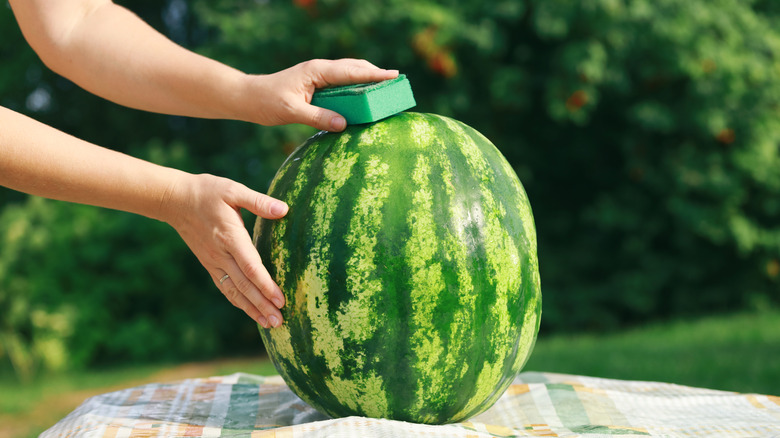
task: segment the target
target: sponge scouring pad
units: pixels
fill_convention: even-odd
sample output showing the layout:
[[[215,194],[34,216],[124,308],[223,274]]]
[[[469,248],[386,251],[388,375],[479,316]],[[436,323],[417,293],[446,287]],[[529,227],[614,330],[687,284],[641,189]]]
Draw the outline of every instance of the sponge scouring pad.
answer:
[[[398,113],[415,106],[416,104],[409,82],[405,75],[401,74],[396,78],[380,82],[333,87],[319,90],[314,93],[311,104],[337,112],[345,118],[348,124],[357,124],[374,122]]]

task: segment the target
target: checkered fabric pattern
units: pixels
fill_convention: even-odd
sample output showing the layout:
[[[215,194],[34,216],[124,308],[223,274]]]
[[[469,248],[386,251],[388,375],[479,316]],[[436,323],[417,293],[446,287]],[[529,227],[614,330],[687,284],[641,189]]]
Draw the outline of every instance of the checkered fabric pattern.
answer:
[[[356,417],[332,419],[317,412],[292,393],[279,376],[265,377],[242,374],[146,385],[92,397],[70,414],[40,436],[44,438],[65,437],[245,437],[249,438],[326,437],[362,438],[381,437],[543,437],[625,437],[632,436],[673,437],[780,437],[780,397],[726,392],[653,382],[625,381],[546,373],[525,372],[520,374],[500,400],[491,409],[467,422],[438,426]]]

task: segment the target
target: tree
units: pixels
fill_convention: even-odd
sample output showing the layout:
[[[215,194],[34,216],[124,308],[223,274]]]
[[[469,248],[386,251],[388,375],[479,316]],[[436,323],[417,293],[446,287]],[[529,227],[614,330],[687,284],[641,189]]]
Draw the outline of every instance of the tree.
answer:
[[[380,66],[399,69],[410,78],[420,110],[454,117],[485,133],[509,159],[528,191],[535,215],[544,301],[543,332],[588,328],[603,329],[651,319],[774,305],[780,302],[780,158],[780,84],[777,80],[780,62],[780,6],[773,0],[532,0],[466,1],[394,0],[367,2],[340,0],[249,1],[243,0],[197,1],[125,2],[133,11],[181,44],[251,73],[271,73],[312,58],[363,57]],[[215,291],[203,270],[170,228],[125,214],[33,199],[0,190],[0,323],[5,355],[14,354],[21,366],[87,364],[110,360],[147,360],[166,354],[180,358],[260,349],[252,321],[237,325],[238,313]],[[287,153],[315,132],[303,126],[261,127],[239,122],[197,120],[148,114],[115,106],[91,95],[45,69],[24,43],[8,7],[0,11],[0,103],[92,142],[189,171],[221,174],[263,191]]]

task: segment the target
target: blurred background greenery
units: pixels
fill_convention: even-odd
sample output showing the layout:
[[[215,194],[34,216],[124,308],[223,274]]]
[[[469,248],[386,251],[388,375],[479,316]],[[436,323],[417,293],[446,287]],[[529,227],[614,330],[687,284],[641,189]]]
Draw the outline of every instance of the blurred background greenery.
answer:
[[[602,366],[612,360],[594,339],[641,325],[669,324],[637,338],[618,338],[615,345],[635,346],[636,362],[654,369],[679,367],[676,357],[702,354],[698,374],[727,357],[769,362],[756,383],[724,384],[721,376],[676,382],[729,389],[779,393],[780,388],[761,384],[780,381],[778,325],[780,282],[780,3],[772,0],[520,0],[477,1],[386,0],[381,2],[338,0],[139,0],[120,2],[179,44],[251,73],[271,73],[311,58],[363,57],[380,66],[398,69],[410,78],[420,111],[448,115],[471,125],[492,140],[513,165],[529,194],[537,226],[544,307],[540,347],[551,360],[530,363],[543,370],[610,375]],[[27,383],[42,373],[95,369],[109,365],[181,361],[259,353],[262,347],[254,325],[224,299],[176,233],[165,224],[123,213],[39,199],[0,188],[0,372]],[[315,131],[305,126],[261,127],[245,123],[162,116],[123,108],[91,95],[46,69],[24,42],[9,7],[0,7],[0,103],[86,140],[165,165],[226,176],[263,192],[286,155]],[[686,342],[667,343],[688,333],[680,321],[737,313],[734,318],[698,324]],[[613,377],[673,380],[668,373],[611,372]],[[663,347],[663,362],[647,361]],[[596,338],[568,338],[584,330]]]

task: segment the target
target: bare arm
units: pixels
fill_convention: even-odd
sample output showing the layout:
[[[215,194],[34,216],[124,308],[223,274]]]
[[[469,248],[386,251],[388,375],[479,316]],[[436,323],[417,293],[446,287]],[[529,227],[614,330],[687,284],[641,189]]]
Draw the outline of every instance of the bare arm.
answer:
[[[206,118],[228,118],[268,125],[300,123],[331,131],[341,131],[347,124],[339,114],[309,105],[314,89],[332,85],[379,81],[396,77],[397,71],[380,69],[363,60],[308,61],[271,75],[249,75],[176,45],[127,10],[107,0],[9,0],[27,41],[50,68],[87,90],[122,105],[155,112]],[[280,325],[283,295],[263,266],[239,215],[241,207],[265,218],[278,218],[287,213],[286,205],[229,180],[208,175],[192,175],[165,168],[86,143],[6,109],[0,110],[0,185],[36,195],[128,211],[168,222],[176,229],[228,299],[265,327]]]
[[[28,42],[49,67],[89,91],[122,105],[155,112],[195,117],[236,119],[267,125],[290,123],[304,123],[320,129],[339,131],[345,127],[344,119],[335,113],[309,105],[314,89],[336,84],[379,81],[396,77],[398,72],[379,69],[365,61],[348,59],[335,61],[313,60],[272,75],[248,75],[218,62],[194,53],[177,45],[149,26],[130,11],[107,0],[10,0],[12,9]]]
[[[34,195],[132,212],[156,219],[164,220],[161,208],[167,189],[185,173],[176,170],[162,167],[107,149],[95,146],[0,106],[0,169],[0,185]]]
[[[264,268],[242,221],[239,210],[245,208],[262,217],[277,218],[284,216],[288,207],[282,202],[253,191],[238,183],[209,175],[194,175],[157,165],[82,141],[0,106],[0,185],[39,196],[132,212],[167,222],[174,227],[210,274],[215,283],[231,302],[265,327],[281,324],[281,314],[278,309],[284,302],[282,293]],[[228,273],[231,280],[220,284],[219,279]]]

